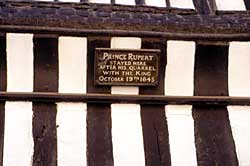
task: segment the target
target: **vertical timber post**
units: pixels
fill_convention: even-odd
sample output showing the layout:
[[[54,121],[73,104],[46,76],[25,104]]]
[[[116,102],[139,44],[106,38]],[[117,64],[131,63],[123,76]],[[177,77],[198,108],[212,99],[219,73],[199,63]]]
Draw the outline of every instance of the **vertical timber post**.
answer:
[[[250,10],[250,1],[248,0],[244,0],[245,5],[247,10]]]
[[[193,1],[195,8],[199,14],[215,14],[216,10],[216,5],[215,0],[193,0]]]
[[[33,166],[57,166],[57,145],[56,122],[57,108],[55,102],[33,102],[33,133],[34,145]],[[35,34],[34,39],[34,92],[58,92],[58,37],[50,37],[36,36]]]
[[[6,52],[6,37],[5,33],[3,36],[1,33],[0,40],[0,58],[1,56],[0,65],[0,91],[6,91],[7,89],[7,69]],[[4,165],[3,164],[3,155],[4,139],[4,135],[5,117],[5,102],[0,102],[0,166]]]
[[[145,5],[145,0],[135,0],[136,5]]]
[[[110,104],[98,104],[92,103],[87,105],[87,166],[113,166],[113,157],[111,129],[111,109]],[[92,37],[88,37],[87,48],[88,48],[87,53],[87,93],[99,93],[110,94],[111,90],[110,86],[95,86],[94,83],[94,60],[95,48],[101,47],[104,48],[110,48],[110,38]]]
[[[165,113],[165,105],[141,105],[141,116],[143,132],[146,163],[147,166],[163,165],[170,166],[171,164],[169,144],[168,135],[168,130],[166,118]],[[166,39],[160,39],[142,38],[142,49],[159,49],[161,50],[159,66],[159,81],[158,86],[154,87],[140,87],[139,92],[140,95],[164,95],[164,84],[166,61]]]
[[[235,147],[228,115],[227,108],[226,106],[198,106],[194,105],[192,114],[194,119],[195,140],[198,164],[200,166],[221,165],[234,166],[238,165]],[[195,59],[194,78],[194,95],[200,96],[204,95],[213,96],[223,96],[228,95],[228,45],[222,45],[221,46],[215,45],[209,45],[197,44],[196,49]]]

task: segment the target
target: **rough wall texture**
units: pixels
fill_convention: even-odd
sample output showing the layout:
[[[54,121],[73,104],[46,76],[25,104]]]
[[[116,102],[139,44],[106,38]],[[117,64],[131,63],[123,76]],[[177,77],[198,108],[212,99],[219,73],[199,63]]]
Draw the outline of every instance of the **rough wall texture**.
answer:
[[[23,31],[43,33],[49,32],[57,33],[82,35],[100,33],[97,35],[104,34],[112,34],[116,33],[124,36],[131,35],[143,36],[147,35],[156,36],[166,36],[174,38],[182,35],[190,36],[198,38],[202,38],[202,34],[206,34],[206,38],[217,37],[221,35],[228,35],[235,39],[240,40],[243,38],[250,38],[248,33],[250,29],[250,11],[217,11],[216,14],[206,15],[198,14],[195,10],[191,9],[162,8],[143,6],[137,6],[111,5],[83,3],[42,2],[21,1],[23,2],[3,1],[5,2],[0,2],[0,29],[8,31]],[[130,32],[135,32],[134,34]]]
[[[171,34],[173,38],[179,35],[184,38],[189,34],[192,40],[198,36],[206,38],[212,37],[217,41],[220,34],[224,42],[225,35],[234,36],[238,35],[238,39],[242,39],[244,35],[249,36],[249,12],[219,12],[208,15],[199,14],[193,10],[136,6],[102,5],[82,3],[34,2],[0,2],[0,31],[6,31],[8,36],[10,31],[40,33],[45,33],[49,32],[56,35],[52,36],[35,35],[34,39],[28,43],[30,48],[34,48],[34,91],[53,91],[57,92],[59,81],[62,77],[58,71],[62,71],[58,65],[62,62],[61,53],[56,51],[62,46],[57,41],[57,36],[65,33],[77,35],[86,36],[86,45],[81,47],[88,52],[83,56],[87,62],[86,69],[80,71],[82,75],[87,75],[87,93],[113,93],[115,88],[105,87],[94,87],[93,82],[93,55],[95,47],[112,47],[113,36],[118,34],[125,35],[129,33],[140,37],[147,33],[156,38],[143,37],[141,44],[142,48],[161,49],[161,82],[156,89],[139,88],[140,94],[164,94],[169,95],[168,89],[173,88],[173,93],[186,92],[191,88],[189,95],[193,95],[193,81],[195,86],[195,95],[215,95],[210,92],[223,90],[222,94],[227,96],[228,87],[227,72],[228,45],[225,41],[223,46],[217,46],[210,43],[199,43],[195,49],[195,42],[181,42],[177,47],[177,42],[173,42],[155,35],[162,35]],[[137,126],[135,131],[141,131],[142,126],[144,132],[136,140],[144,140],[139,142],[145,148],[140,148],[140,155],[135,151],[139,149],[135,146],[127,146],[126,155],[119,155],[119,148],[125,141],[119,139],[122,134],[123,130],[112,130],[122,124],[118,116],[114,113],[118,108],[108,104],[87,104],[87,108],[80,108],[76,109],[85,113],[79,120],[86,124],[79,127],[86,138],[80,137],[80,142],[86,146],[74,149],[78,155],[85,151],[78,160],[90,166],[97,165],[106,166],[121,165],[141,165],[139,164],[126,164],[128,158],[141,156],[145,153],[145,166],[166,165],[198,165],[184,163],[196,163],[200,166],[217,165],[238,166],[238,161],[228,116],[225,107],[195,107],[191,113],[191,107],[168,107],[151,105],[149,106],[141,105],[141,110],[138,106],[122,107],[121,113],[132,110],[137,118],[140,110],[142,124]],[[71,131],[62,136],[59,131],[66,129],[60,124],[56,124],[57,110],[54,104],[48,104],[33,102],[33,115],[28,115],[29,119],[33,116],[33,124],[29,123],[19,130],[21,131],[33,131],[33,141],[28,140],[27,144],[34,144],[34,153],[25,155],[29,159],[33,158],[33,166],[47,165],[51,166],[62,165],[63,161],[73,162],[67,156],[71,158],[73,153],[64,149],[69,155],[61,155],[60,147],[65,146],[73,148],[72,144],[66,141],[70,135],[76,136]],[[134,38],[120,39],[116,42],[123,44],[118,47],[124,47],[131,44]],[[15,48],[21,58],[27,59],[27,52],[19,53],[25,47]],[[1,130],[1,135],[11,143],[16,142],[15,138],[2,135],[5,131]],[[3,51],[10,39],[3,37],[1,43]],[[16,159],[15,163],[29,163],[23,160],[22,150],[17,156],[21,157],[20,161]],[[4,53],[3,59],[10,58],[10,49],[6,49],[8,54]],[[13,157],[9,157],[4,153],[4,161],[13,161]],[[10,75],[10,72],[5,70],[5,59],[2,63],[3,72]],[[131,88],[119,88],[115,91],[127,91]],[[241,159],[241,163],[248,163],[248,157]],[[67,112],[74,114],[72,104]],[[76,123],[73,117],[66,125]],[[1,120],[3,125],[5,115],[1,113]],[[7,133],[14,128],[9,128],[5,123]],[[75,52],[69,51],[70,56],[75,56]],[[23,68],[23,63],[16,63],[15,70],[19,64]],[[5,148],[11,152],[12,148],[8,148],[5,141]],[[132,127],[125,125],[126,129],[131,131]],[[119,160],[122,156],[128,157],[123,161]],[[169,77],[171,71],[174,71],[173,77]],[[7,120],[13,118],[7,114]],[[133,124],[127,120],[124,124]],[[174,82],[172,88],[168,83]],[[130,131],[128,137],[133,138]],[[193,60],[194,53],[198,56]],[[15,46],[21,46],[10,41]],[[139,117],[136,122],[141,123]],[[236,132],[243,132],[242,128]],[[7,106],[6,113],[10,112]],[[4,142],[0,140],[1,147]],[[247,140],[241,144],[246,145]],[[109,35],[104,37],[98,35]],[[75,87],[74,83],[69,85]],[[4,108],[0,108],[3,113]],[[240,147],[236,143],[236,148]],[[3,81],[7,80],[3,77]]]

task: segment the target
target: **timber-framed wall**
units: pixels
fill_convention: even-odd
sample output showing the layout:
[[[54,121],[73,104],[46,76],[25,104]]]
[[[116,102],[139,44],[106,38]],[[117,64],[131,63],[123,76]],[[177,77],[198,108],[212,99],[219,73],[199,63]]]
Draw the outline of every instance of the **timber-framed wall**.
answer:
[[[145,6],[143,1],[136,1],[137,6],[118,5],[112,0],[111,4],[98,4],[83,2],[79,3],[63,2],[13,1],[0,1],[0,43],[1,57],[0,66],[2,75],[0,75],[1,88],[0,97],[1,104],[0,129],[0,166],[3,165],[4,158],[5,130],[5,120],[9,115],[5,115],[8,111],[5,107],[5,101],[32,101],[32,137],[34,144],[32,159],[32,166],[62,166],[58,162],[58,140],[63,138],[57,135],[60,128],[56,123],[58,111],[55,102],[83,102],[86,114],[83,119],[86,124],[86,140],[81,141],[86,143],[86,162],[88,166],[117,166],[113,138],[112,127],[113,111],[124,111],[111,106],[114,104],[137,104],[136,108],[128,107],[136,112],[141,124],[142,141],[144,154],[141,162],[148,166],[169,166],[176,163],[174,147],[170,143],[176,138],[170,135],[174,132],[169,126],[173,125],[170,108],[166,105],[193,105],[184,116],[190,125],[193,121],[193,131],[190,130],[194,140],[192,144],[195,150],[189,153],[195,153],[191,161],[200,166],[220,165],[237,166],[240,162],[227,109],[227,105],[250,105],[249,97],[233,97],[229,95],[228,77],[229,47],[230,43],[235,41],[246,42],[250,40],[250,11],[222,11],[216,10],[215,2],[211,0],[193,1],[195,9],[183,9],[168,7],[164,8]],[[123,41],[130,42],[137,39],[138,49],[157,49],[161,50],[160,83],[155,87],[138,87],[136,94],[124,95],[115,94],[111,86],[95,86],[93,77],[94,51],[97,47],[108,48],[115,47],[111,44],[120,37],[132,37]],[[86,78],[84,86],[80,94],[65,94],[60,91],[60,57],[63,53],[58,50],[61,39],[65,37],[80,37],[81,46],[87,51],[78,56],[87,59],[84,63]],[[29,53],[34,56],[33,67],[34,79],[32,92],[8,92],[8,69],[7,60],[11,53],[8,41],[14,41],[17,33],[24,33],[23,39],[28,38],[28,44],[32,45],[33,50]],[[170,41],[185,41],[188,48],[194,49],[193,80],[193,91],[186,96],[172,95],[166,95],[168,86],[166,70],[170,63],[168,49],[172,46]],[[245,2],[247,9],[250,5]],[[122,43],[117,47],[123,47]],[[175,120],[179,120],[173,116]]]

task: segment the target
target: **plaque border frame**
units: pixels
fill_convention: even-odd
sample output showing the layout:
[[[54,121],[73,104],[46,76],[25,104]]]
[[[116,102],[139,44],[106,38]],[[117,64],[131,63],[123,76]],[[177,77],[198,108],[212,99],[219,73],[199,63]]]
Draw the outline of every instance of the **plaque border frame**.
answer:
[[[159,82],[159,70],[161,55],[161,50],[159,49],[136,49],[118,48],[95,48],[94,55],[94,85],[97,86],[145,86],[143,87],[148,86],[152,87],[157,86],[158,86]],[[138,52],[149,53],[153,53],[155,54],[157,59],[156,60],[156,73],[157,79],[156,77],[156,82],[152,84],[148,83],[134,83],[136,82],[130,83],[123,83],[125,82],[119,83],[111,83],[113,82],[107,83],[102,83],[98,82],[97,75],[97,58],[98,52],[102,52],[104,51],[109,51],[114,52],[118,51],[131,52]]]

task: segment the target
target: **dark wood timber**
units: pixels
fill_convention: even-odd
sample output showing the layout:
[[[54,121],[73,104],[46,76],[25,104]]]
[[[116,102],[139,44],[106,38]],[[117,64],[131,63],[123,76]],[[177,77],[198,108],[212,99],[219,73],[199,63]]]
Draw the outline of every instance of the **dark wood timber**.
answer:
[[[222,40],[250,40],[250,26],[249,21],[250,11],[216,11],[216,14],[201,14],[202,12],[201,6],[213,9],[213,0],[204,0],[200,1],[196,0],[196,7],[201,13],[197,13],[197,11],[192,9],[180,9],[168,7],[164,8],[156,7],[152,7],[144,5],[131,6],[127,5],[119,5],[88,3],[39,2],[31,1],[0,1],[0,28],[1,32],[38,33],[47,33],[64,35],[83,36],[135,36],[160,38],[164,37],[170,39],[195,40],[211,40],[215,41]]]
[[[245,4],[247,10],[250,10],[250,1],[248,0],[244,0]]]
[[[115,0],[111,0],[111,4],[115,4]]]
[[[97,103],[105,104],[120,103],[144,104],[165,105],[169,105],[167,104],[176,105],[202,105],[217,106],[240,105],[246,105],[244,106],[250,105],[250,97],[240,97],[218,96],[174,96],[152,95],[121,95],[99,94],[92,94],[94,93],[86,94],[78,94],[56,93],[41,93],[37,92],[31,93],[26,93],[16,92],[18,93],[11,92],[5,93],[7,92],[0,92],[0,101],[4,102],[5,101],[29,101],[52,102],[74,102]]]
[[[0,165],[3,166],[3,156],[4,140],[4,134],[5,118],[5,102],[0,102],[0,126],[1,124],[0,129]]]
[[[34,145],[33,166],[57,166],[57,145],[56,122],[56,116],[57,112],[56,105],[53,101],[51,102],[33,102],[33,133]],[[51,38],[40,36],[34,36],[33,42],[34,44],[34,92],[58,92],[58,38]]]
[[[165,0],[166,2],[166,7],[170,7],[170,0]]]
[[[197,40],[210,41],[216,42],[219,41],[249,41],[250,39],[250,34],[246,32],[242,33],[233,32],[231,33],[225,33],[217,32],[219,33],[197,32],[192,32],[187,30],[186,32],[153,32],[147,31],[141,30],[143,31],[131,30],[123,30],[113,29],[109,30],[101,29],[96,30],[94,29],[74,29],[64,28],[52,27],[54,28],[48,27],[37,27],[33,26],[13,25],[0,25],[0,29],[1,31],[17,33],[29,33],[52,34],[58,34],[66,36],[87,36],[85,35],[92,36],[113,36],[113,35],[121,37],[135,37],[133,36],[142,37],[165,38],[175,40],[182,40],[193,41]]]
[[[110,104],[94,104],[88,103],[87,106],[87,162],[88,166],[114,166],[113,157],[112,137],[111,132],[111,109]],[[110,94],[112,89],[108,86],[94,86],[94,56],[95,48],[101,47],[106,48],[110,48],[110,38],[103,38],[99,37],[97,38],[93,38],[89,37],[87,45],[88,46],[87,55],[87,93],[97,93]]]
[[[199,14],[203,14],[207,15],[210,14],[215,14],[216,10],[216,5],[215,0],[193,0],[194,5],[196,10]]]
[[[6,91],[7,87],[7,65],[6,44],[6,36],[2,34],[0,34],[0,60],[1,58],[0,63],[0,91]]]
[[[195,136],[195,141],[198,163],[199,166],[223,165],[232,166],[237,166],[238,162],[233,138],[227,110],[226,106],[210,106],[202,105],[198,106],[194,105],[193,108],[194,128]],[[194,95],[208,95],[223,96],[228,95],[228,45],[203,45],[197,44],[196,47],[195,61],[194,82]]]
[[[135,0],[136,5],[145,5],[145,0]]]
[[[143,132],[144,143],[146,166],[154,166],[159,165],[170,166],[171,162],[169,144],[168,130],[166,118],[165,113],[165,105],[156,105],[152,104],[148,105],[141,104],[141,117]],[[164,80],[165,76],[166,58],[166,40],[162,39],[142,38],[142,48],[149,49],[161,49],[160,58],[159,73],[158,78],[159,76],[159,81],[158,86],[154,87],[140,87],[139,92],[140,95],[164,95]]]
[[[6,36],[4,35],[0,35],[0,90],[2,91],[6,91],[7,89],[7,72],[6,47]],[[3,164],[3,155],[4,139],[4,135],[5,117],[5,101],[1,101],[0,104],[0,166],[4,165]]]

